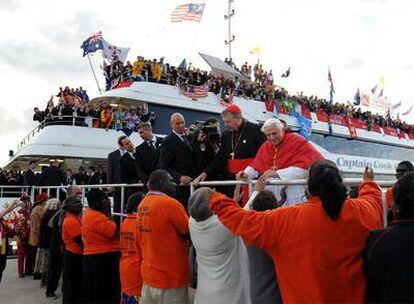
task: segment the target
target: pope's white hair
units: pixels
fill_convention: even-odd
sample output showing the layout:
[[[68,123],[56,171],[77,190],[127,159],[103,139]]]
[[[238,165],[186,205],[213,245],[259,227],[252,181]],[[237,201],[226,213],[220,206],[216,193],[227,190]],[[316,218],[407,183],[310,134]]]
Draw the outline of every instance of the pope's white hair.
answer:
[[[265,132],[268,128],[273,126],[274,127],[280,130],[282,130],[284,127],[283,123],[278,119],[276,118],[271,118],[267,120],[266,121],[263,125],[261,129],[262,132]]]

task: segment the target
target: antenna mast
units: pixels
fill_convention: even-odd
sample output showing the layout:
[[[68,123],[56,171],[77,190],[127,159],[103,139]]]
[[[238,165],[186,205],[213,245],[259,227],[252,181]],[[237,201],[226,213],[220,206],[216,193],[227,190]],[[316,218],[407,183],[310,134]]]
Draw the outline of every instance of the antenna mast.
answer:
[[[232,35],[231,30],[231,20],[235,13],[235,11],[236,10],[232,9],[232,4],[234,0],[228,0],[228,11],[227,15],[224,16],[224,19],[228,21],[228,38],[229,39],[225,40],[225,45],[228,46],[228,58],[229,60],[232,58],[231,51],[231,45],[232,43],[235,39],[235,35]]]

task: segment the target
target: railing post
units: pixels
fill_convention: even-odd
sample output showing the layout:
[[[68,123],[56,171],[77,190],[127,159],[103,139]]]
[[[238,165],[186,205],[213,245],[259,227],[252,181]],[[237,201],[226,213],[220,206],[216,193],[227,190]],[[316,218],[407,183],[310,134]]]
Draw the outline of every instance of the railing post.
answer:
[[[248,182],[248,197],[250,197],[253,192],[253,183],[250,179]]]
[[[33,204],[34,203],[35,197],[35,186],[33,186],[31,187],[30,200]]]
[[[57,198],[60,202],[60,188],[57,188]]]
[[[81,201],[84,206],[85,193],[85,189],[86,188],[82,187],[82,190]]]
[[[47,194],[50,198],[50,188],[48,186],[47,190]]]
[[[0,187],[0,197],[3,197],[3,187]]]
[[[385,193],[381,188],[382,196],[382,201],[383,217],[383,224],[384,228],[387,227],[387,213],[388,209],[387,206],[387,202]]]
[[[125,190],[124,186],[121,186],[121,220],[122,220],[124,213],[124,206],[125,194]]]
[[[190,196],[194,193],[194,189],[195,187],[193,183],[190,183]]]

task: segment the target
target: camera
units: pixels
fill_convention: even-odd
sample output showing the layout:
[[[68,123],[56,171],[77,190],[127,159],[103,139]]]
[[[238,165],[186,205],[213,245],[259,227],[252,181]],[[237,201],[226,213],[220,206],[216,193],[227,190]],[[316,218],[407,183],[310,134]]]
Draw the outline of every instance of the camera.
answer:
[[[212,144],[216,144],[220,143],[220,137],[218,125],[219,124],[214,121],[196,121],[194,125],[201,131],[206,135],[206,139],[208,143]]]

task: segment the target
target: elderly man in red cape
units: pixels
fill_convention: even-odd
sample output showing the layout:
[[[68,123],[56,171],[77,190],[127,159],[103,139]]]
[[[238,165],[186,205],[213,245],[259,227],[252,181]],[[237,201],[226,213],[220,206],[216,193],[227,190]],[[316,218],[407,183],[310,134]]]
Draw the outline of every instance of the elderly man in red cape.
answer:
[[[254,179],[261,175],[260,179],[265,180],[271,178],[278,178],[282,180],[297,179],[306,179],[309,167],[315,162],[324,158],[307,140],[297,133],[292,133],[286,129],[281,121],[275,118],[270,118],[263,125],[262,130],[265,134],[267,139],[259,149],[254,159],[246,169],[238,173],[238,179]],[[267,186],[268,189],[275,193],[276,197],[280,200],[282,187],[286,192],[286,198],[285,205],[291,205],[302,201],[305,194],[305,190],[304,186],[290,186],[286,187],[276,186]]]

